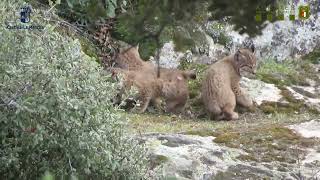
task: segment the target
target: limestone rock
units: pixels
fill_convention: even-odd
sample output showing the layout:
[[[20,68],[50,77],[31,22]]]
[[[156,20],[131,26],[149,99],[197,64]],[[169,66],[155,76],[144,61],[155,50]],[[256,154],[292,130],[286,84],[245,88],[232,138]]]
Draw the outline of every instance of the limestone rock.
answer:
[[[176,52],[174,49],[174,44],[171,40],[170,42],[164,44],[160,51],[160,65],[161,67],[170,68],[176,68],[179,66],[180,60],[184,55],[184,54],[180,52]],[[156,64],[156,62],[154,58],[149,59],[155,64]]]
[[[303,177],[311,177],[313,168],[309,168],[307,159],[303,167],[299,165],[295,166],[291,164],[290,166],[284,165],[282,169],[275,169],[273,168],[276,162],[257,162],[243,161],[238,158],[241,155],[247,155],[247,153],[240,149],[231,148],[220,145],[212,141],[216,138],[211,136],[205,137],[194,135],[172,134],[162,134],[155,133],[151,134],[146,134],[139,137],[140,141],[145,143],[152,154],[150,158],[153,165],[161,166],[163,171],[162,173],[164,177],[172,177],[175,179],[209,180],[210,179],[287,179],[293,179],[297,174],[291,174],[302,170]],[[311,158],[318,158],[318,154],[312,153],[309,154],[309,160],[314,160]]]
[[[256,105],[261,105],[263,101],[272,102],[278,102],[282,99],[281,90],[279,89],[273,84],[266,83],[262,81],[258,80],[254,80],[243,77],[241,80],[240,84],[243,89],[248,92],[249,96],[258,104]]]
[[[287,126],[291,129],[298,133],[304,137],[309,138],[320,138],[320,119],[316,120],[313,120],[298,124]],[[309,148],[307,149],[308,153],[305,157],[302,163],[304,166],[319,166],[320,168],[320,147],[312,147],[314,148]],[[320,175],[319,173],[314,176],[320,178]]]
[[[289,128],[293,129],[295,131],[300,134],[304,137],[311,138],[313,137],[320,138],[320,120],[313,120],[299,124],[297,124],[289,126]]]
[[[299,100],[303,100],[306,106],[320,112],[320,89],[319,87],[305,86],[294,86],[286,88],[292,93],[295,98]]]

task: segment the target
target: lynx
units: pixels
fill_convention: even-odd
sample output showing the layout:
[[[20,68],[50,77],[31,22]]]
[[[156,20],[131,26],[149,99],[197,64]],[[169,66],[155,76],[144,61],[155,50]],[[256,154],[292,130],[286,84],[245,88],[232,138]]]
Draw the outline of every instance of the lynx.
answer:
[[[196,75],[194,71],[185,71],[174,69],[168,69],[162,68],[164,69],[160,69],[160,78],[164,80],[165,82],[169,82],[165,88],[169,88],[163,91],[167,98],[165,101],[166,107],[166,111],[176,113],[180,112],[184,109],[185,105],[186,104],[189,97],[189,92],[187,84],[189,79],[196,79]]]
[[[141,59],[139,52],[139,47],[138,45],[134,47],[132,47],[118,54],[115,60],[115,67],[132,71],[142,70],[147,70],[154,71],[155,69],[154,65],[150,62],[147,62]]]
[[[239,83],[241,77],[247,73],[256,74],[256,58],[254,54],[254,46],[251,46],[251,49],[240,49],[233,55],[228,56],[212,65],[206,70],[206,74],[202,84],[201,94],[203,102],[207,111],[209,114],[211,119],[219,120],[223,119],[227,120],[238,119],[238,113],[234,112],[236,104],[241,105],[245,107],[251,107],[253,103],[250,97],[246,93],[241,90]]]
[[[169,112],[181,112],[187,101],[189,94],[187,83],[188,79],[196,79],[196,74],[192,71],[183,71],[175,69],[160,68],[160,80],[156,80],[157,78],[157,72],[155,67],[152,63],[143,61],[139,54],[138,47],[133,47],[121,53],[120,53],[116,59],[116,67],[124,69],[120,71],[118,68],[113,68],[113,75],[117,74],[116,71],[120,72],[125,72],[124,70],[128,70],[126,77],[127,84],[130,88],[133,85],[138,87],[141,96],[147,95],[158,96],[159,97],[155,98],[140,97],[148,102],[148,99],[158,106],[160,97],[165,97],[166,111]],[[161,89],[161,93],[155,93],[157,88],[157,90]],[[151,93],[143,93],[146,91]],[[134,83],[131,81],[136,81]]]
[[[138,98],[142,103],[140,113],[144,112],[149,105],[150,102],[155,105],[156,108],[160,110],[161,98],[164,98],[166,106],[166,112],[175,112],[173,113],[181,112],[186,103],[189,94],[186,82],[189,79],[195,78],[195,75],[193,71],[189,71],[169,70],[170,69],[162,70],[163,72],[159,79],[153,74],[148,71],[140,70],[142,71],[128,71],[120,69],[115,69],[114,72],[115,74],[119,73],[119,72],[123,74],[123,80],[122,78],[123,87],[117,97],[119,98],[124,93],[129,90],[133,87],[137,88],[139,93]],[[118,102],[121,100],[118,98]]]

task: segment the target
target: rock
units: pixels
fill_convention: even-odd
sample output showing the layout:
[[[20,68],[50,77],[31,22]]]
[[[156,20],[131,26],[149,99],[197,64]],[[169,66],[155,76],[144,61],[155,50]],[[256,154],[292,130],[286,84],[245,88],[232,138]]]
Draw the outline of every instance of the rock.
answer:
[[[318,112],[320,112],[320,91],[319,87],[306,86],[293,86],[291,87],[286,87],[293,95],[294,98],[298,100],[303,100],[306,106],[315,110]]]
[[[210,58],[210,57],[206,55],[201,55],[203,56],[198,57],[196,60],[197,63],[202,64],[208,64],[206,65],[212,64],[217,61],[212,60],[214,59],[212,58]]]
[[[306,122],[298,124],[288,126],[288,128],[289,128],[300,134],[302,136],[308,138],[320,138],[320,119],[316,120],[313,120]],[[301,163],[304,167],[316,168],[319,169],[320,165],[320,146],[306,149],[308,153],[305,157]],[[315,177],[320,178],[320,173],[316,174],[315,173]],[[314,172],[309,172],[309,174],[314,174]]]
[[[279,21],[267,24],[266,28],[262,30],[262,35],[252,38],[246,35],[241,35],[237,32],[233,31],[233,26],[227,24],[220,28],[212,27],[212,24],[217,24],[217,22],[209,22],[203,26],[205,30],[198,28],[194,31],[198,32],[192,34],[188,33],[188,37],[195,41],[195,47],[190,49],[195,57],[207,56],[209,58],[194,58],[200,60],[196,63],[211,64],[225,56],[233,53],[240,48],[247,47],[251,44],[254,44],[256,48],[256,55],[258,59],[275,59],[278,61],[282,61],[286,59],[291,59],[298,58],[311,52],[315,49],[320,47],[320,40],[318,36],[320,33],[320,24],[319,17],[312,15],[309,19],[304,21],[304,23],[300,23],[289,21]],[[173,45],[166,46],[167,42],[162,49],[162,54],[163,58],[161,58],[165,67],[178,67],[178,62],[176,57],[180,57],[181,53],[173,53]],[[219,42],[219,37],[223,39],[223,42]]]
[[[220,60],[225,57],[229,55],[229,51],[228,51],[221,45],[217,44],[215,45],[210,47],[209,55],[204,55],[194,58],[197,60],[193,61],[200,64],[212,64],[217,61]]]
[[[240,82],[240,85],[249,95],[258,106],[264,103],[271,103],[269,102],[275,103],[280,106],[286,107],[290,107],[291,100],[290,102],[284,100],[288,97],[283,97],[282,91],[273,84],[266,83],[262,81],[258,80],[248,79],[250,78],[243,77]],[[292,85],[294,86],[287,86],[286,88],[290,93],[290,98],[297,100],[302,101],[307,107],[315,112],[320,112],[320,88],[316,86],[298,86]],[[315,83],[310,82],[311,85]]]
[[[194,43],[194,46],[188,47],[197,61],[197,63],[207,64],[211,64],[225,56],[233,53],[238,49],[254,44],[256,48],[256,55],[258,59],[275,59],[278,61],[282,61],[286,59],[291,59],[298,58],[311,52],[317,48],[320,48],[320,38],[319,40],[320,28],[319,14],[316,3],[311,6],[313,12],[307,20],[301,21],[290,21],[287,19],[284,21],[277,21],[273,23],[268,23],[262,31],[262,34],[254,38],[249,38],[247,34],[241,35],[237,32],[233,31],[233,26],[225,22],[210,21],[200,26],[196,24],[191,24],[184,27],[177,27],[177,31],[183,38],[188,39]],[[160,57],[161,65],[168,68],[176,68],[179,64],[179,59],[185,54],[181,52],[174,52],[174,44],[170,41],[163,46]],[[284,17],[289,17],[287,13]]]
[[[164,44],[160,51],[160,65],[161,67],[170,68],[176,68],[179,66],[181,58],[185,55],[184,54],[180,52],[176,52],[174,49],[174,44],[171,40],[170,42]],[[156,62],[154,58],[150,59],[155,65],[156,63]]]
[[[320,165],[320,155],[319,151],[318,151],[314,149],[309,149],[309,153],[307,154],[305,158],[302,162],[302,163],[306,165],[308,164],[317,163],[319,167]]]
[[[304,123],[298,124],[297,124],[289,126],[290,129],[292,129],[303,136],[308,138],[315,137],[320,138],[320,120],[312,120]]]
[[[218,179],[244,179],[242,180],[249,179],[268,179],[273,178],[280,179],[281,177],[274,175],[271,171],[265,170],[256,167],[248,166],[250,165],[236,164],[238,165],[231,166],[228,168],[226,172],[220,172],[213,178]]]
[[[210,174],[214,174],[220,171],[225,171],[229,166],[238,164],[237,163],[236,157],[242,154],[247,154],[241,150],[234,149],[225,147],[221,147],[213,142],[214,137],[203,137],[191,135],[173,134],[153,134],[149,135],[142,136],[143,141],[150,146],[153,156],[163,156],[168,158],[168,160],[164,166],[164,171],[167,176],[172,176],[185,178],[190,179],[203,179],[204,176],[210,176]]]
[[[315,49],[320,47],[320,41],[319,36],[320,32],[319,9],[318,5],[315,0],[314,2],[309,2],[314,5],[310,5],[312,11],[311,15],[307,20],[303,21],[289,21],[287,18],[283,21],[278,21],[273,23],[269,23],[263,30],[261,35],[256,37],[252,39],[253,43],[256,47],[257,51],[256,53],[257,57],[262,59],[265,58],[277,59],[278,61],[282,61],[286,59],[298,58],[311,52]],[[232,30],[232,26],[228,25],[226,31],[227,35],[231,37],[232,41],[232,47],[228,48],[233,52],[237,49],[244,46],[245,42],[249,37],[246,35],[242,35]],[[296,4],[294,8],[298,9],[297,7],[302,4]],[[285,13],[285,17],[289,17],[289,15]]]
[[[258,104],[256,105],[261,105],[263,101],[264,102],[278,102],[282,99],[281,90],[277,88],[274,84],[269,84],[259,80],[254,80],[244,77],[241,79],[240,86],[245,89],[244,90],[248,92],[249,96]]]
[[[211,179],[257,179],[270,178],[277,179],[292,178],[292,176],[287,172],[283,170],[277,170],[267,167],[273,167],[272,162],[268,163],[253,163],[246,161],[242,161],[237,158],[241,155],[247,155],[247,153],[240,149],[236,149],[222,146],[213,142],[215,138],[211,136],[207,137],[203,137],[195,135],[171,134],[160,134],[154,133],[140,136],[139,138],[142,142],[146,143],[152,154],[150,159],[152,166],[161,165],[163,169],[163,175],[166,177],[171,177],[177,179],[194,179],[198,180]]]

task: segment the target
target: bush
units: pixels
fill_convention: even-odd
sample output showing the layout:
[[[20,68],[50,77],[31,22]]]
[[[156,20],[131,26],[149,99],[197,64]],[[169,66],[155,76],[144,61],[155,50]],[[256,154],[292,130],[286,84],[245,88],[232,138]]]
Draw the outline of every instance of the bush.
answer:
[[[63,17],[68,19],[70,21],[79,23],[83,25],[93,25],[97,22],[95,21],[103,20],[107,18],[114,18],[116,14],[116,9],[127,4],[125,0],[90,0],[67,0],[65,1],[61,1],[59,5],[57,6],[58,10],[58,14]]]
[[[42,17],[41,13],[34,9],[31,18],[31,23],[45,25],[45,29],[41,31],[35,30],[9,30],[4,26],[0,26],[0,142],[0,169],[1,179],[36,179],[42,176],[48,170],[57,177],[72,177],[77,176],[86,179],[141,179],[146,169],[145,149],[134,140],[128,137],[125,118],[117,114],[109,101],[114,94],[115,85],[110,82],[108,76],[103,76],[102,70],[93,59],[81,52],[79,40],[73,40],[54,31],[54,26],[49,24]],[[24,2],[4,0],[0,2],[1,23],[17,18],[11,15],[22,6]]]

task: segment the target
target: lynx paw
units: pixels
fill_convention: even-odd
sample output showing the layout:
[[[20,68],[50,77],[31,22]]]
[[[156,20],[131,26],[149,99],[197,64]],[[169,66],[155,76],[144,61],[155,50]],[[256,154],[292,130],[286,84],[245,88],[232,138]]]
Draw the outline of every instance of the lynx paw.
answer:
[[[231,116],[231,120],[235,120],[239,119],[239,117],[238,113],[234,112],[233,113]]]

